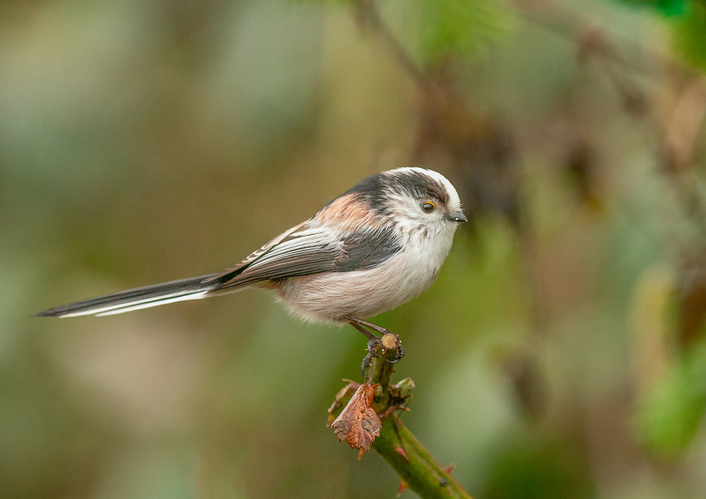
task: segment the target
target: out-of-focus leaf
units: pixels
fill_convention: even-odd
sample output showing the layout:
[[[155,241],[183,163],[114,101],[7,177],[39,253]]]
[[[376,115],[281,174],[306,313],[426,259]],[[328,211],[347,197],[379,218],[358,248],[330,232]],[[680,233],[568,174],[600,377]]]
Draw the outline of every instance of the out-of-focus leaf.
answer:
[[[667,16],[683,15],[688,9],[688,0],[657,0],[655,3],[656,7],[661,11]]]
[[[432,63],[437,62],[449,54],[467,55],[475,52],[480,48],[497,39],[509,29],[509,10],[502,4],[494,0],[424,0],[419,3],[420,15],[419,35],[415,38],[419,41],[419,53],[424,63]]]
[[[693,0],[688,3],[687,14],[675,22],[674,29],[674,44],[675,48],[682,56],[687,61],[697,67],[702,69],[706,69],[706,3],[701,0]]]
[[[626,0],[626,3],[641,6],[654,7],[665,16],[674,19],[673,26],[673,41],[674,49],[689,63],[701,69],[706,71],[706,1],[702,0]]]
[[[623,0],[624,3],[641,7],[651,7],[656,9],[666,16],[677,16],[685,14],[688,9],[688,0]]]
[[[665,264],[658,263],[646,268],[642,273],[635,286],[630,313],[633,333],[633,343],[631,351],[633,370],[638,391],[649,391],[657,381],[664,378],[665,374],[675,358],[675,353],[670,316],[673,312],[675,291],[677,286],[676,279],[671,268]]]
[[[423,0],[416,2],[403,2],[398,12],[405,18],[413,18],[417,20],[414,26],[406,25],[405,31],[415,47],[423,65],[437,63],[449,54],[468,55],[497,39],[508,31],[511,10],[503,4],[501,0]],[[313,2],[343,5],[357,4],[365,9],[367,2],[385,8],[384,2],[345,0],[308,0]]]
[[[703,342],[682,358],[647,395],[638,414],[637,427],[641,437],[648,446],[665,455],[677,455],[691,443],[699,428],[706,408],[706,342]]]

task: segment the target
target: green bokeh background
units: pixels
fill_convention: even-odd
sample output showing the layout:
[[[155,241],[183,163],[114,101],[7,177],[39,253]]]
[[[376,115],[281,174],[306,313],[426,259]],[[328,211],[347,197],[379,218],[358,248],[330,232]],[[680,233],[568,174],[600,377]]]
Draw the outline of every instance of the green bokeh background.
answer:
[[[518,215],[507,215],[501,194],[491,190],[487,208],[476,210],[466,176],[480,165],[459,160],[441,142],[418,153],[426,112],[420,89],[370,29],[360,29],[353,8],[344,2],[289,2],[281,0],[38,0],[0,2],[0,498],[393,498],[399,481],[374,452],[361,459],[326,428],[326,410],[345,378],[358,379],[365,341],[355,330],[306,325],[288,316],[267,292],[258,290],[109,317],[54,320],[29,317],[44,308],[119,290],[218,271],[240,260],[273,236],[304,219],[366,175],[412,163],[439,170],[459,186],[475,222],[462,228],[435,285],[418,299],[375,319],[401,336],[408,352],[397,371],[416,380],[414,400],[402,420],[442,464],[457,464],[453,474],[476,498],[700,498],[706,489],[706,442],[702,419],[706,388],[704,349],[675,347],[680,262],[705,234],[679,200],[683,194],[660,168],[655,148],[599,65],[579,61],[576,42],[527,18],[516,4],[501,2],[380,2],[382,14],[417,64],[450,78],[455,92],[482,121],[501,125],[513,139],[508,196]],[[563,3],[629,43],[696,64],[680,34],[686,22],[637,3],[573,0]],[[577,141],[589,148],[590,176],[566,168]],[[704,184],[698,132],[697,153],[686,182],[700,199]]]

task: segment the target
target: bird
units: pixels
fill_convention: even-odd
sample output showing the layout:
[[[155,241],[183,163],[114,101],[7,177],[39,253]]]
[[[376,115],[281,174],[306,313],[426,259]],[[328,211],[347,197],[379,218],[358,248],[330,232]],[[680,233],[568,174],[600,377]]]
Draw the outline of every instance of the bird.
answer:
[[[462,210],[459,195],[451,183],[440,173],[419,167],[403,167],[371,175],[328,203],[310,218],[279,235],[235,265],[216,273],[132,289],[48,309],[36,314],[41,317],[107,316],[182,301],[200,299],[241,290],[247,287],[258,287],[273,290],[289,312],[308,322],[342,326],[348,323],[368,337],[368,351],[372,351],[379,339],[371,330],[383,335],[391,331],[365,320],[410,301],[432,285],[450,250],[458,224],[468,221]]]

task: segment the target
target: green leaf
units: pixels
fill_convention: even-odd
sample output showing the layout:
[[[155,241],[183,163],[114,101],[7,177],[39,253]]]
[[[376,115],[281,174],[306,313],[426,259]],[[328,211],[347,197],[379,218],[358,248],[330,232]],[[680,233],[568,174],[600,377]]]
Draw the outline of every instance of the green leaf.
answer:
[[[684,15],[688,10],[689,3],[688,0],[657,0],[656,7],[667,17]]]
[[[419,0],[418,4],[420,17],[419,34],[418,38],[419,54],[424,63],[433,63],[443,59],[447,54],[470,55],[505,34],[509,30],[510,10],[502,3],[492,0]]]
[[[689,6],[689,0],[623,0],[620,2],[637,7],[647,7],[655,9],[659,11],[664,15],[668,17],[675,16],[680,16],[687,13]]]
[[[688,62],[702,69],[706,69],[706,4],[701,0],[692,0],[688,5],[688,13],[674,22],[674,47],[684,58]]]
[[[666,455],[677,455],[687,448],[698,431],[706,409],[706,341],[689,352],[675,365],[643,400],[641,409],[638,413],[637,426],[639,434],[648,446]]]

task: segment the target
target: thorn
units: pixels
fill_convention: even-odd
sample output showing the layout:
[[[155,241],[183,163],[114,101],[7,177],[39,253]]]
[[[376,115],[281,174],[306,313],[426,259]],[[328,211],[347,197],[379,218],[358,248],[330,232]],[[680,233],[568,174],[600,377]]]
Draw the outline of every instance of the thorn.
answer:
[[[451,472],[456,466],[455,462],[454,464],[453,462],[449,467],[445,468],[445,471],[449,474],[451,474]]]
[[[397,492],[396,497],[399,498],[404,490],[410,488],[409,486],[404,480],[400,479],[400,486]]]
[[[364,449],[360,449],[359,454],[357,459],[359,460],[357,461],[361,461],[364,453],[365,452]]]
[[[399,453],[404,459],[408,461],[409,459],[407,454],[405,450],[401,445],[397,445],[395,448],[395,451]]]

